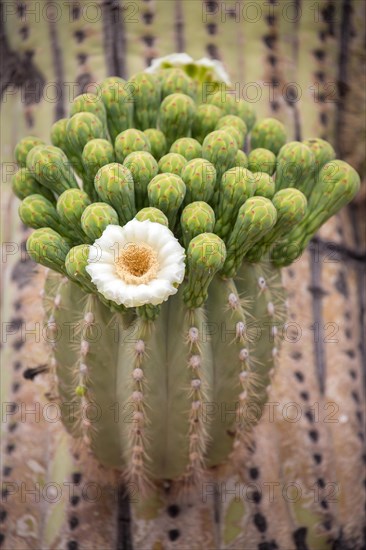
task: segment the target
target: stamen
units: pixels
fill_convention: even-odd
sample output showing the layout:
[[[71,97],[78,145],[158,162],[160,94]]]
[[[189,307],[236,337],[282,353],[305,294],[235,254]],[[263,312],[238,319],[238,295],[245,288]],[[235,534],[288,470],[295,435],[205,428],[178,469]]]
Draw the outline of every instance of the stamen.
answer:
[[[159,266],[156,252],[148,245],[144,243],[132,243],[125,246],[122,252],[115,262],[116,270],[118,275],[125,283],[139,285],[148,283],[157,277]]]

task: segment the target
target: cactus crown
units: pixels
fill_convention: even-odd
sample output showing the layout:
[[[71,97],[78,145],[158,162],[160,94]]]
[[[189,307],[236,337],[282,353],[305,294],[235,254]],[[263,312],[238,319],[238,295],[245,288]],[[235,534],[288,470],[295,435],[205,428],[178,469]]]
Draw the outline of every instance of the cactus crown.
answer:
[[[286,266],[300,255],[316,230],[357,193],[360,181],[356,172],[345,162],[336,160],[332,146],[316,139],[286,144],[286,130],[279,120],[267,119],[257,122],[251,105],[234,99],[211,65],[187,63],[174,68],[171,63],[155,65],[149,72],[135,75],[128,83],[112,76],[101,83],[99,97],[88,93],[75,99],[68,121],[62,118],[51,130],[52,147],[33,137],[22,139],[14,152],[20,168],[13,181],[14,192],[22,201],[18,214],[33,231],[26,245],[31,258],[63,276],[49,276],[46,295],[55,300],[45,308],[52,320],[72,313],[85,327],[78,352],[65,341],[55,347],[62,398],[86,404],[91,395],[108,404],[113,393],[122,404],[133,401],[133,423],[118,428],[104,415],[94,433],[87,422],[65,423],[74,435],[81,436],[103,463],[126,469],[133,478],[183,477],[192,481],[205,465],[220,464],[232,449],[232,428],[235,441],[248,431],[248,422],[238,418],[205,426],[199,412],[204,400],[222,400],[237,407],[238,415],[247,399],[263,405],[276,347],[261,339],[254,349],[245,337],[246,313],[264,323],[282,310],[266,281],[276,279],[274,266]],[[91,338],[92,320],[97,318],[101,326],[108,327],[114,314],[123,328],[134,326],[134,342],[118,347],[109,333],[103,335],[102,347]],[[226,347],[213,334],[210,343],[202,338],[202,327],[206,316],[217,326],[223,323],[235,334]],[[201,75],[207,75],[213,92],[205,98]],[[157,375],[160,371],[167,385],[163,390]],[[258,352],[259,360],[250,362],[251,351]],[[156,368],[144,369],[149,362]],[[133,89],[132,100],[126,90]],[[76,368],[71,377],[70,365]]]

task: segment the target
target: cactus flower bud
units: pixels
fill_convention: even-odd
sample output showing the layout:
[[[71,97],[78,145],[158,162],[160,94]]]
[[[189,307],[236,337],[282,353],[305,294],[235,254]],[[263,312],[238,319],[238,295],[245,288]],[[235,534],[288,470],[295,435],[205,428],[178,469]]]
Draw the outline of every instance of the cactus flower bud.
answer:
[[[134,181],[136,208],[138,210],[148,205],[147,188],[150,181],[157,175],[159,170],[157,162],[151,154],[145,151],[138,151],[129,154],[124,161],[123,165],[130,170]]]
[[[103,140],[105,137],[105,130],[102,122],[97,116],[89,112],[80,112],[72,116],[69,120],[66,127],[68,140],[72,149],[79,160],[82,164],[82,154],[85,146],[90,140],[98,138]]]
[[[65,259],[65,268],[68,276],[74,281],[80,284],[86,292],[97,292],[95,285],[91,281],[90,276],[85,269],[88,264],[88,260],[90,248],[90,245],[86,244],[81,244],[70,249]]]
[[[251,131],[256,121],[256,114],[252,105],[241,98],[237,103],[237,115],[245,122],[248,132]]]
[[[134,104],[134,124],[137,129],[144,130],[156,126],[159,107],[161,99],[161,85],[158,77],[154,74],[149,74],[145,72],[140,72],[130,78],[129,83],[132,87],[132,97]]]
[[[141,131],[136,129],[131,128],[126,130],[118,135],[115,141],[115,151],[117,163],[118,162],[122,164],[127,156],[132,152],[143,151],[150,152],[150,144],[148,139],[146,135]]]
[[[134,184],[133,178],[131,172],[124,165],[117,163],[112,163],[104,166],[98,171],[95,180],[95,188],[101,200],[110,205],[115,209],[118,215],[121,225],[125,225],[129,221],[134,218],[136,211],[135,207]]]
[[[235,167],[224,173],[219,186],[219,198],[216,209],[216,216],[215,233],[220,236],[223,240],[227,239],[229,235],[237,217],[239,209],[246,200],[254,195],[256,188],[254,175],[246,168]]]
[[[168,218],[170,230],[173,230],[179,209],[183,202],[186,191],[186,187],[183,180],[178,175],[166,173],[155,176],[148,186],[148,196],[150,205],[160,209]]]
[[[185,207],[182,213],[180,222],[181,224],[184,246],[187,249],[190,242],[193,238],[202,233],[209,233],[213,232],[215,221],[215,215],[213,209],[205,202],[201,201],[197,201],[189,204]]]
[[[272,177],[268,173],[262,172],[254,172],[253,175],[255,182],[256,190],[254,194],[257,196],[262,196],[271,200],[275,193],[275,183]]]
[[[157,208],[153,207],[147,207],[142,209],[136,214],[135,219],[142,222],[143,221],[148,220],[154,223],[159,223],[164,226],[168,227],[169,223],[167,218],[163,212]]]
[[[162,89],[162,100],[169,95],[179,93],[187,95],[191,97],[195,100],[196,98],[196,84],[182,69],[178,68],[172,68],[160,71],[160,78]]]
[[[245,152],[241,150],[238,150],[236,156],[234,163],[235,165],[236,166],[244,168],[248,168],[248,158]]]
[[[278,120],[271,118],[266,118],[254,124],[251,134],[251,149],[261,148],[268,149],[277,155],[280,150],[286,142],[286,133],[284,125]]]
[[[218,107],[214,105],[203,104],[198,107],[196,112],[194,118],[192,126],[192,135],[199,143],[203,143],[205,136],[214,131],[219,120],[223,115],[223,110]]]
[[[98,117],[101,122],[103,126],[105,135],[107,135],[107,124],[106,109],[103,102],[102,98],[98,95],[91,93],[83,93],[75,98],[71,104],[70,113],[70,117],[78,113],[87,112],[91,113]]]
[[[203,158],[210,161],[215,166],[217,174],[216,190],[223,174],[234,164],[238,148],[236,141],[224,130],[217,130],[207,135],[203,143],[202,152]],[[216,202],[218,197],[214,197],[214,201]]]
[[[78,175],[83,179],[85,175],[81,160],[76,154],[69,141],[67,131],[68,118],[61,118],[52,125],[50,135],[52,144],[56,147],[60,148],[65,154],[68,158],[72,166]]]
[[[69,232],[73,232],[77,237],[80,242],[85,242],[86,239],[85,234],[82,230],[81,225],[81,218],[84,211],[91,202],[89,196],[83,191],[79,189],[70,189],[63,192],[58,199],[57,204],[57,210],[61,223],[67,228]]]
[[[24,224],[32,228],[36,229],[44,227],[50,227],[59,233],[62,226],[59,216],[52,202],[51,202],[42,195],[34,194],[25,198],[19,206],[19,216]]]
[[[168,152],[168,148],[165,136],[162,131],[155,128],[150,128],[144,131],[144,133],[147,137],[149,141],[151,149],[151,153],[157,161]]]
[[[189,308],[197,308],[202,306],[207,299],[209,286],[215,274],[222,269],[226,256],[226,250],[224,242],[216,235],[212,233],[201,233],[191,240],[188,247],[186,260],[188,272],[188,282],[183,294],[184,300]]]
[[[119,225],[118,215],[114,209],[108,204],[101,202],[97,202],[89,205],[84,211],[81,217],[81,228],[91,242],[93,242],[101,236],[108,225]]]
[[[63,151],[57,147],[40,145],[32,148],[27,157],[27,167],[38,182],[52,191],[59,195],[65,190],[69,188],[79,188],[71,167],[69,160]]]
[[[96,199],[94,184],[95,177],[99,169],[103,166],[114,162],[115,158],[113,145],[108,140],[102,139],[92,139],[84,147],[82,155],[82,161],[86,177],[85,176],[83,184],[84,189],[92,200]]]
[[[336,154],[331,144],[324,140],[319,138],[310,138],[302,141],[303,144],[310,148],[313,154],[315,159],[315,163],[317,171],[318,171],[327,163],[335,159],[336,158]]]
[[[239,137],[238,147],[241,148],[244,146],[245,139],[248,132],[247,127],[244,121],[240,117],[233,115],[225,115],[219,120],[216,126],[216,130],[224,129],[229,130],[236,129]]]
[[[263,197],[252,197],[245,202],[240,208],[235,225],[227,244],[228,253],[222,273],[226,277],[234,277],[240,267],[244,257],[248,252],[266,233],[270,231],[276,222],[277,218],[277,211],[271,201]]]
[[[44,141],[34,136],[28,136],[21,139],[16,146],[14,151],[15,159],[19,167],[23,168],[27,166],[26,165],[27,156],[30,150],[37,146],[41,145],[45,145]]]
[[[52,269],[62,274],[66,274],[65,265],[65,259],[69,251],[70,247],[65,238],[64,238],[52,229],[47,227],[45,228],[36,229],[28,238],[26,246],[29,256],[36,262],[44,266]]]
[[[160,128],[164,133],[166,137],[169,148],[177,138],[184,137],[189,137],[191,133],[191,129],[196,109],[196,105],[192,99],[192,98],[184,94],[177,93],[167,96],[160,105],[159,116],[159,124]]]
[[[207,95],[203,102],[208,104],[213,105],[221,109],[224,115],[238,115],[238,103],[232,95],[228,91],[224,86],[220,86],[220,90],[216,91],[213,93]]]
[[[43,195],[47,199],[52,202],[55,202],[55,198],[53,194],[50,190],[38,183],[32,174],[28,169],[23,167],[15,173],[12,179],[12,189],[15,195],[21,200],[26,198],[27,196],[35,194]]]
[[[180,154],[176,153],[169,153],[160,159],[158,164],[160,173],[170,173],[175,174],[181,176],[182,172],[186,166],[187,162],[186,158]]]
[[[295,187],[304,193],[306,197],[310,196],[313,187],[315,183],[315,158],[310,148],[299,142],[294,141],[288,143],[282,147],[277,157],[276,182],[276,191],[290,187]]]
[[[181,176],[186,186],[186,194],[184,202],[185,205],[195,201],[200,201],[209,202],[213,195],[216,182],[216,170],[213,164],[207,160],[199,158],[192,160],[186,164]]]
[[[253,172],[259,172],[266,173],[272,176],[276,169],[276,156],[273,152],[263,148],[258,148],[251,151],[248,156],[248,168]]]
[[[133,87],[123,79],[118,77],[108,77],[101,82],[100,87],[101,97],[106,109],[106,112],[108,131],[113,144],[117,136],[117,135],[132,126],[133,114]]]
[[[170,149],[170,153],[177,153],[183,156],[188,161],[196,158],[200,158],[202,155],[202,147],[200,143],[196,139],[190,138],[180,138],[173,143]]]

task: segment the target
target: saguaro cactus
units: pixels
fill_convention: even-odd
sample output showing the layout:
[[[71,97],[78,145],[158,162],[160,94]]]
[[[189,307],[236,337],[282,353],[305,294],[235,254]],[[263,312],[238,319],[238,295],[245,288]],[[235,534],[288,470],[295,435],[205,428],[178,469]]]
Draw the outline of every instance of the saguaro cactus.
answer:
[[[334,159],[332,147],[320,140],[287,144],[283,126],[273,118],[256,122],[250,106],[215,91],[203,102],[201,65],[184,70],[158,66],[154,75],[135,74],[130,83],[111,78],[102,83],[102,101],[93,103],[91,93],[75,101],[70,121],[62,124],[62,143],[69,143],[83,168],[80,186],[67,155],[69,149],[43,145],[33,137],[21,141],[16,151],[21,173],[14,178],[14,192],[23,200],[19,211],[23,221],[37,230],[28,238],[27,250],[34,260],[50,269],[45,289],[46,322],[51,334],[50,369],[51,386],[63,402],[72,403],[75,414],[63,412],[63,422],[74,438],[81,438],[101,463],[117,469],[144,488],[155,479],[177,479],[188,485],[199,480],[204,469],[225,462],[238,444],[246,441],[265,404],[270,380],[274,373],[280,345],[277,327],[286,318],[280,268],[298,257],[317,228],[357,194],[360,179],[351,166]],[[248,158],[241,149],[248,134],[253,149]],[[125,101],[128,84],[138,92],[131,102]],[[255,405],[258,415],[247,414],[247,407]],[[298,177],[297,163],[307,173]],[[92,417],[88,416],[89,405],[95,406]],[[286,161],[291,163],[286,179]],[[236,414],[222,414],[223,408]]]

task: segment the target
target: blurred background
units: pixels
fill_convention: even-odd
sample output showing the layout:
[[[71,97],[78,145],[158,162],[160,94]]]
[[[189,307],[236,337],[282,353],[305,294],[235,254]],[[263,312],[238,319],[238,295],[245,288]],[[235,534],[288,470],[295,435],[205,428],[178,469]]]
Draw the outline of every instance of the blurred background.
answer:
[[[5,548],[87,548],[214,548],[219,521],[214,501],[208,504],[196,499],[190,506],[177,504],[174,494],[167,489],[158,507],[130,504],[114,474],[102,471],[78,450],[70,451],[69,441],[59,422],[49,423],[37,414],[37,403],[46,403],[47,384],[38,376],[35,383],[24,379],[24,371],[45,361],[45,350],[35,328],[42,321],[40,289],[33,265],[24,252],[26,233],[17,215],[19,201],[11,192],[10,179],[17,169],[13,157],[14,145],[29,133],[48,141],[51,123],[68,114],[72,98],[85,91],[95,91],[94,84],[110,74],[126,78],[148,66],[154,58],[176,52],[186,52],[196,59],[204,56],[222,61],[232,80],[235,92],[254,105],[258,118],[273,116],[285,123],[289,140],[321,137],[331,142],[339,157],[350,163],[365,180],[365,101],[366,79],[365,6],[363,0],[304,0],[208,1],[194,0],[26,1],[1,1],[1,118],[2,310],[2,398],[9,414],[4,423],[2,477],[8,488],[1,513],[0,543]],[[232,528],[245,533],[241,548],[362,548],[364,492],[363,479],[363,430],[365,342],[365,311],[366,195],[365,182],[354,202],[326,224],[303,257],[283,273],[289,294],[290,318],[302,326],[302,338],[297,342],[284,342],[280,370],[273,397],[274,402],[300,402],[306,411],[317,403],[321,412],[315,431],[305,414],[296,425],[279,421],[271,425],[263,421],[256,430],[256,447],[249,451],[243,474],[245,482],[301,479],[306,495],[316,487],[320,497],[286,515],[282,506],[274,507],[265,499],[248,503],[245,524]],[[22,498],[18,483],[45,485],[67,481],[74,490],[73,498],[43,499]],[[101,498],[87,499],[81,490],[85,479],[103,486]],[[238,534],[223,540],[222,547],[232,548]],[[334,500],[331,492],[329,487],[336,487]]]

